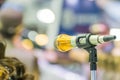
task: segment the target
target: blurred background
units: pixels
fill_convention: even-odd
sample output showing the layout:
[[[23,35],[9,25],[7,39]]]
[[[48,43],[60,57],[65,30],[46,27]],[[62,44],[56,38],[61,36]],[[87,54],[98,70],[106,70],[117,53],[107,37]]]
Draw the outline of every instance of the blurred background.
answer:
[[[97,69],[97,80],[120,80],[120,1],[118,0],[0,0],[1,11],[0,13],[4,18],[0,17],[0,30],[2,33],[2,29],[6,30],[10,33],[15,30],[15,32],[19,32],[19,34],[15,35],[15,37],[11,38],[13,39],[7,39],[7,44],[10,48],[7,48],[6,52],[6,56],[11,56],[11,55],[18,58],[22,61],[23,61],[26,66],[26,69],[28,69],[28,73],[32,73],[35,77],[35,80],[90,80],[89,54],[86,50],[78,48],[73,49],[67,52],[62,53],[54,48],[54,40],[56,39],[57,35],[62,34],[75,35],[83,33],[90,33],[104,35],[116,35],[117,39],[114,41],[106,43],[96,46],[98,56]],[[6,19],[7,19],[5,24],[10,24],[8,23],[13,19],[18,19],[13,21],[13,25],[17,21],[21,19],[21,15],[22,15],[22,19],[19,26],[22,26],[22,30],[21,28],[16,28],[10,26],[10,28],[5,27],[3,24],[4,19]],[[10,21],[6,18],[7,14],[9,16],[10,20]],[[12,44],[11,42],[10,44],[8,40],[11,40]],[[13,54],[10,54],[10,50]],[[9,36],[8,34],[5,35]],[[14,25],[17,26],[19,25]],[[4,34],[3,37],[5,36]]]

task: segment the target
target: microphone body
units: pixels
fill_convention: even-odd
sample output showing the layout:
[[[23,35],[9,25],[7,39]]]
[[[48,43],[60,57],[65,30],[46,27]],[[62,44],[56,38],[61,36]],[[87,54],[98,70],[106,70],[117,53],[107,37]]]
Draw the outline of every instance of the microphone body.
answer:
[[[70,36],[65,34],[61,34],[56,38],[55,42],[55,46],[59,51],[64,52],[68,51],[73,48],[75,47],[82,48],[86,49],[97,45],[99,44],[103,44],[102,43],[114,40],[116,37],[117,36],[111,35],[95,35],[91,34],[87,33],[89,34],[80,34],[76,36]]]

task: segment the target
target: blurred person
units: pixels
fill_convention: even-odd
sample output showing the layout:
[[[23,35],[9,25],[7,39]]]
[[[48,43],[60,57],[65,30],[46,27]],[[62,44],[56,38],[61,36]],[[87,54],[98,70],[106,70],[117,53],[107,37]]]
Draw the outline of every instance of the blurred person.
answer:
[[[7,44],[6,49],[5,56],[10,57],[14,57],[20,60],[26,67],[26,73],[29,73],[35,75],[33,74],[34,72],[34,57],[32,53],[32,50],[28,50],[24,48],[22,48],[21,42],[20,38],[21,40],[21,35],[23,28],[23,22],[22,24],[23,16],[23,12],[17,9],[18,6],[16,5],[15,7],[13,3],[12,7],[8,5],[8,2],[6,7],[4,4],[2,9],[1,7],[0,14],[0,33],[1,35],[5,40]],[[18,43],[16,44],[20,46],[16,46],[15,44],[16,42]]]
[[[89,31],[94,34],[107,35],[109,34],[110,30],[110,28],[108,27],[109,26],[103,23],[97,23],[95,24],[94,24],[89,27]]]
[[[0,0],[0,7],[1,7],[6,0]]]

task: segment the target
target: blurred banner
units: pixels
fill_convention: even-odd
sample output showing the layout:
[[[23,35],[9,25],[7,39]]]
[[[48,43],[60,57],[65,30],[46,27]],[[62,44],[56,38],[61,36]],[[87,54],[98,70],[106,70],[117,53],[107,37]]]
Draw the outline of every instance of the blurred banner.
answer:
[[[101,18],[101,12],[102,12],[100,8],[97,5],[95,1],[97,0],[64,0],[63,7],[62,11],[63,9],[61,16],[62,14],[61,20],[60,29],[59,33],[64,33],[72,35],[74,34],[81,33],[85,33],[89,32],[89,26],[92,24],[100,22]]]

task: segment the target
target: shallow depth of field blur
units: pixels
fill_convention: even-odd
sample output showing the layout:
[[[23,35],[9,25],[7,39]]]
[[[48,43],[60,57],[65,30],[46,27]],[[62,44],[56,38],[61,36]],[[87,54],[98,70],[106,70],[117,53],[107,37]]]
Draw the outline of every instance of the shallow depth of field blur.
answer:
[[[27,51],[22,54],[18,54],[19,56],[23,56],[26,58],[20,58],[25,60],[32,59],[27,63],[30,63],[29,67],[33,67],[33,75],[35,76],[35,80],[90,80],[90,73],[89,54],[86,49],[80,48],[74,48],[66,52],[61,52],[57,50],[54,46],[54,41],[59,34],[77,35],[80,34],[87,33],[91,33],[99,35],[115,35],[117,38],[113,41],[104,43],[96,46],[97,52],[98,61],[97,62],[97,80],[120,80],[120,1],[118,0],[6,0],[1,6],[1,10],[11,8],[17,10],[18,12],[21,11],[23,15],[22,25],[23,27],[21,31],[20,37],[14,37],[17,39],[14,39],[12,44],[13,44],[18,48],[25,50]],[[30,58],[24,54],[31,54],[34,58]],[[2,1],[4,0],[0,0],[0,2]],[[13,51],[14,53],[17,51]],[[19,52],[23,53],[23,51]],[[9,52],[6,53],[9,54]],[[9,16],[9,11],[8,14]],[[15,12],[14,15],[16,14]],[[1,22],[0,25],[1,27]]]

